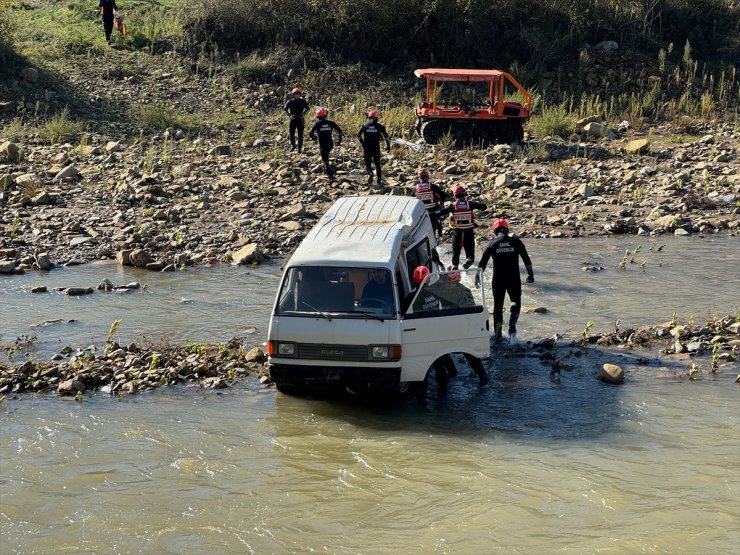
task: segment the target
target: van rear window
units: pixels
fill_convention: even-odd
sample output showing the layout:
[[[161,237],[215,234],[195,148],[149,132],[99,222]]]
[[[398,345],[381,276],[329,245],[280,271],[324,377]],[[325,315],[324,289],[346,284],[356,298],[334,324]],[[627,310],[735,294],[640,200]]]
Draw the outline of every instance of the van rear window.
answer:
[[[380,268],[302,266],[289,268],[284,277],[276,310],[276,314],[289,315],[310,315],[321,314],[339,318],[353,318],[370,317],[387,319],[395,317],[396,307],[392,277],[388,269]]]

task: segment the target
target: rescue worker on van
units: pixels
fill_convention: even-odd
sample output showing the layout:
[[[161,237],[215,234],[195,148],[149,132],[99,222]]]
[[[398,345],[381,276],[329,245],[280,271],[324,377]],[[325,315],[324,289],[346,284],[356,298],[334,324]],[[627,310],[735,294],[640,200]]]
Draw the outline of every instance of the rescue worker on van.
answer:
[[[289,135],[291,146],[291,151],[295,151],[297,146],[298,152],[302,152],[303,139],[304,133],[304,116],[310,109],[308,103],[302,96],[302,90],[297,87],[292,89],[292,98],[285,104],[284,111],[289,118]],[[296,140],[296,133],[297,135],[297,143]]]
[[[441,218],[446,214],[450,214],[450,227],[453,231],[452,250],[452,264],[455,270],[459,267],[461,249],[465,249],[466,260],[462,267],[467,269],[474,263],[475,251],[474,230],[475,224],[473,210],[487,210],[487,204],[467,200],[465,188],[461,185],[457,185],[453,191],[454,198],[452,203],[447,207],[437,211],[437,216]]]
[[[476,286],[480,287],[480,276],[485,269],[490,257],[493,266],[492,289],[494,302],[493,313],[495,336],[496,341],[502,337],[504,295],[508,293],[511,303],[509,325],[509,334],[511,342],[516,341],[516,326],[521,308],[521,283],[519,265],[519,257],[521,257],[527,271],[526,283],[534,283],[534,274],[531,260],[522,241],[517,236],[509,236],[509,223],[504,219],[500,218],[492,224],[495,236],[486,246],[479,264],[480,271],[476,276]]]
[[[331,184],[334,180],[334,172],[331,167],[329,161],[329,155],[334,146],[333,137],[334,132],[338,133],[337,145],[341,144],[342,132],[341,128],[333,121],[327,119],[328,112],[326,108],[320,107],[315,110],[316,119],[309,133],[309,137],[314,141],[318,140],[320,153],[324,168]]]
[[[381,174],[380,143],[381,137],[385,140],[386,146],[386,152],[390,152],[390,142],[388,134],[384,126],[378,122],[379,116],[378,111],[370,111],[367,115],[369,121],[361,126],[357,134],[358,139],[363,148],[364,160],[368,177],[368,185],[372,184],[373,179],[372,164],[374,163],[376,170],[377,184],[381,186]]]
[[[448,197],[442,188],[434,184],[430,183],[430,178],[428,170],[422,167],[417,170],[418,181],[413,190],[413,195],[424,203],[431,220],[432,226],[437,236],[441,238],[442,234],[442,224],[440,218],[437,217],[436,211],[442,209]]]
[[[460,273],[441,274],[438,281],[433,284],[426,283],[429,277],[430,271],[426,266],[419,266],[414,270],[413,281],[419,287],[425,287],[414,306],[419,312],[439,310],[458,307],[469,307],[475,304],[472,292],[460,282]],[[441,395],[447,392],[447,376],[452,377],[458,374],[455,363],[449,354],[445,354],[433,363]],[[479,386],[483,387],[488,383],[489,377],[480,359],[472,354],[462,353],[466,361],[479,378]]]

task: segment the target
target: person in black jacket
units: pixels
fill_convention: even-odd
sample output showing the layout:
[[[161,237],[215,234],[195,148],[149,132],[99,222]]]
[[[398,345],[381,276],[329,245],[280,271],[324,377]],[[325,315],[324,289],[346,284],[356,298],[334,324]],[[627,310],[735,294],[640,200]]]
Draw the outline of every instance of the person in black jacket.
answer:
[[[361,126],[357,134],[357,136],[363,148],[364,160],[368,177],[368,185],[372,184],[373,178],[372,163],[375,164],[377,180],[377,184],[381,185],[380,141],[381,137],[385,140],[386,146],[386,152],[390,152],[390,142],[389,137],[385,128],[382,124],[378,122],[379,116],[378,111],[370,111],[367,115],[369,121]]]
[[[511,304],[509,324],[509,334],[511,341],[516,341],[516,326],[521,308],[521,283],[519,267],[519,257],[521,257],[528,274],[525,282],[534,283],[534,275],[531,260],[522,241],[517,237],[508,236],[509,224],[505,219],[498,219],[492,225],[495,236],[486,247],[479,263],[480,272],[476,276],[476,286],[480,286],[480,276],[485,269],[490,257],[493,266],[492,289],[494,301],[493,315],[494,321],[495,339],[500,339],[502,335],[503,315],[503,306],[506,293],[508,293]]]
[[[99,0],[100,15],[102,18],[106,41],[109,46],[111,43],[111,35],[114,23],[114,16],[118,9],[115,0]]]
[[[292,97],[285,105],[284,111],[289,118],[289,135],[291,146],[291,151],[295,151],[297,146],[298,152],[302,152],[304,129],[304,117],[310,108],[307,102],[302,96],[302,90],[297,87],[292,89]],[[297,133],[297,144],[296,141],[296,131]]]
[[[440,218],[450,213],[450,226],[453,231],[452,252],[452,264],[454,269],[458,269],[461,250],[465,249],[466,260],[462,267],[467,269],[473,264],[475,256],[475,247],[474,234],[475,222],[472,210],[486,210],[487,204],[467,200],[465,188],[461,185],[457,185],[453,191],[454,201],[447,207],[435,213]]]
[[[334,182],[334,173],[329,162],[329,154],[334,147],[333,136],[333,132],[337,131],[338,137],[337,144],[341,144],[342,134],[341,128],[333,121],[327,119],[328,111],[322,107],[318,107],[315,112],[317,119],[314,123],[309,133],[309,137],[314,141],[318,140],[321,158],[330,183]]]

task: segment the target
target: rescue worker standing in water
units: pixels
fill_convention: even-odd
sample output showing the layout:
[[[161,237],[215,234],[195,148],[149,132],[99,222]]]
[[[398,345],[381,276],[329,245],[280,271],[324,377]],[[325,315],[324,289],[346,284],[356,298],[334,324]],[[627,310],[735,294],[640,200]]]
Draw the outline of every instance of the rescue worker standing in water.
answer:
[[[385,140],[386,146],[386,152],[390,152],[390,142],[388,134],[384,126],[378,122],[379,116],[378,111],[370,111],[367,115],[369,121],[361,126],[357,134],[357,136],[363,148],[364,160],[368,177],[368,185],[371,185],[373,180],[372,165],[374,163],[376,169],[377,185],[381,185],[380,141],[381,137]]]
[[[298,152],[302,152],[304,129],[304,117],[310,108],[307,102],[302,96],[302,90],[297,87],[292,89],[292,97],[285,105],[284,111],[289,118],[289,135],[291,146],[291,151],[295,151],[297,146]],[[296,132],[297,134],[297,144],[296,141]]]
[[[498,341],[502,336],[503,314],[503,306],[506,293],[508,293],[511,304],[509,324],[509,334],[511,342],[516,340],[516,326],[521,308],[521,283],[518,258],[521,257],[528,274],[525,282],[534,283],[534,275],[531,260],[522,241],[517,237],[508,236],[509,224],[505,219],[498,219],[492,225],[495,236],[485,248],[479,265],[480,271],[476,276],[476,287],[480,286],[480,276],[485,269],[490,257],[493,266],[492,289],[494,301],[493,313],[495,337]]]
[[[442,233],[442,225],[440,219],[436,216],[436,211],[443,209],[448,195],[437,185],[430,183],[429,173],[426,168],[419,168],[417,174],[419,180],[412,191],[415,197],[424,203],[431,220],[432,226],[437,236],[441,239]]]
[[[341,128],[333,121],[327,119],[328,111],[322,107],[318,107],[315,112],[317,119],[314,123],[309,133],[309,137],[314,141],[318,139],[321,158],[330,183],[334,182],[334,173],[329,162],[329,155],[334,146],[333,137],[333,131],[338,134],[337,145],[341,144],[342,132]]]
[[[466,260],[462,267],[467,269],[473,264],[475,256],[474,228],[475,224],[473,210],[486,210],[487,204],[467,200],[465,188],[461,185],[454,187],[453,193],[454,197],[453,201],[447,208],[437,211],[437,216],[441,218],[446,214],[450,214],[450,226],[453,231],[452,252],[452,261],[453,269],[458,269],[461,250],[465,249]]]

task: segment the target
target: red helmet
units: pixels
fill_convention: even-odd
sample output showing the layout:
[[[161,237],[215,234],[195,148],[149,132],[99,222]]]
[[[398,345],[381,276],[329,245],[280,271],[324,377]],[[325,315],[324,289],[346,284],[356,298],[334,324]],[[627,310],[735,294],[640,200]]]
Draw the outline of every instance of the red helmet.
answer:
[[[428,277],[430,273],[429,269],[425,266],[420,265],[415,268],[413,275],[413,280],[415,284],[422,284]]]
[[[422,167],[417,170],[417,175],[421,178],[425,177],[429,177],[429,173],[427,169],[423,167]]]
[[[368,112],[367,117],[369,118],[373,118],[377,119],[379,118],[379,114],[377,111],[373,110],[373,111]]]
[[[498,232],[498,229],[502,228],[507,231],[509,230],[509,226],[508,222],[504,219],[502,218],[498,218],[492,225],[494,232]]]
[[[315,111],[316,118],[317,117],[323,117],[327,116],[328,112],[326,108],[320,107],[318,107]]]
[[[466,194],[465,188],[461,185],[457,185],[454,189],[453,192],[453,196],[457,197],[458,196],[465,196]]]
[[[292,94],[302,94],[302,92],[301,88],[297,87],[296,87],[292,89]]]
[[[455,272],[449,274],[449,280],[455,282],[460,281],[461,277],[461,273],[457,271],[453,271]],[[446,269],[449,271],[457,270],[457,267],[451,265]]]

